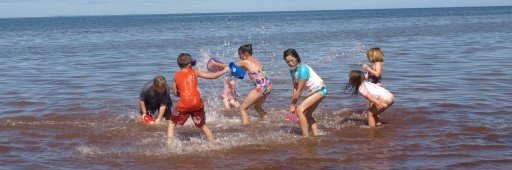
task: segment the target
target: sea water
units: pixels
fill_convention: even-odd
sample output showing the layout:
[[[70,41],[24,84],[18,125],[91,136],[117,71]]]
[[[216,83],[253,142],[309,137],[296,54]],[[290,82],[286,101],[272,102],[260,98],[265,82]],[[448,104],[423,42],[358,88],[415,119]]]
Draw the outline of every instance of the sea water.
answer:
[[[0,154],[1,169],[184,169],[341,169],[469,169],[503,169],[512,166],[512,130],[510,114],[512,99],[510,56],[512,52],[512,7],[474,7],[470,8],[443,8],[236,13],[67,17],[29,18],[0,18],[0,96]],[[217,140],[217,144],[209,144],[203,133],[190,122],[176,128],[176,140],[171,144],[166,144],[167,120],[155,126],[142,125],[138,112],[138,96],[143,85],[157,75],[164,75],[171,84],[174,72],[179,70],[175,58],[182,52],[189,53],[199,61],[197,69],[205,71],[206,58],[201,51],[224,62],[238,61],[237,48],[244,43],[253,43],[254,57],[261,62],[272,83],[272,92],[263,106],[268,113],[267,119],[259,119],[254,110],[250,109],[250,125],[241,125],[238,110],[223,111],[221,99],[223,77],[215,80],[199,79],[199,86],[205,105],[207,123]],[[283,51],[289,48],[297,49],[302,62],[311,66],[326,83],[329,95],[314,113],[321,133],[320,137],[302,138],[300,127],[284,119],[291,101],[292,85],[289,69],[283,59]],[[380,46],[385,55],[382,84],[396,96],[395,104],[380,116],[385,126],[371,129],[366,125],[366,101],[360,97],[354,98],[342,93],[350,70],[361,69],[360,63],[370,64],[366,57],[366,49]],[[239,102],[253,89],[252,83],[246,78],[238,81]],[[173,96],[172,100],[176,105],[178,98]]]

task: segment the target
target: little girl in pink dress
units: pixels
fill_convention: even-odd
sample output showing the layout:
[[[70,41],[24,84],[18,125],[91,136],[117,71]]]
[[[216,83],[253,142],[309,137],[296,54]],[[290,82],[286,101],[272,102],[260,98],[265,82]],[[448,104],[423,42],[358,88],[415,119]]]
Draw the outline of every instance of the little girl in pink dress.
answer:
[[[227,76],[224,80],[224,88],[222,98],[224,106],[225,109],[227,110],[231,109],[231,106],[238,108],[240,104],[239,103],[234,97],[239,95],[236,92],[236,78],[232,76]]]

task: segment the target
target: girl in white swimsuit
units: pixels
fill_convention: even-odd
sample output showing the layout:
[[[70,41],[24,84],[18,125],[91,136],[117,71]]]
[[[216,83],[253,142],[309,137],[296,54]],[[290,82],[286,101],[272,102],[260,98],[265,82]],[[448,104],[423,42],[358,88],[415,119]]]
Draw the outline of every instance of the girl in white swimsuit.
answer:
[[[394,97],[392,93],[384,88],[376,84],[369,82],[365,81],[365,75],[362,71],[358,70],[352,70],[349,74],[349,83],[346,85],[344,93],[348,93],[354,97],[359,94],[370,102],[368,106],[368,124],[370,127],[374,127],[378,124],[382,124],[378,116],[388,108],[394,103]]]

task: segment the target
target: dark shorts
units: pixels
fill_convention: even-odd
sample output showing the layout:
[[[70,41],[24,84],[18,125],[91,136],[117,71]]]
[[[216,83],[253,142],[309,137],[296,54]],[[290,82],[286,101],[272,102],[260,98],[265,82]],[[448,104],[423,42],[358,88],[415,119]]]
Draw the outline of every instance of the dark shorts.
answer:
[[[196,127],[202,127],[205,123],[205,119],[206,121],[205,115],[204,108],[202,108],[195,111],[181,112],[176,109],[175,110],[172,115],[170,120],[177,124],[182,125],[186,122],[189,117],[192,116],[192,119]]]

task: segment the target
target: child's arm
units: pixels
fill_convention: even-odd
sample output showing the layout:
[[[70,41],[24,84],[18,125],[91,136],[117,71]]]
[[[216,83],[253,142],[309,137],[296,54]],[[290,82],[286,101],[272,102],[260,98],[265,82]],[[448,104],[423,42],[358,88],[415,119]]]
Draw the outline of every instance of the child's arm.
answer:
[[[382,73],[383,68],[382,63],[383,62],[375,62],[373,65],[373,69],[367,65],[365,64],[362,65],[363,69],[367,70],[369,73],[377,77],[379,77]]]
[[[145,101],[144,101],[146,98],[146,93],[147,95],[146,91],[148,91],[144,88],[143,88],[139,95],[139,104],[141,111],[143,117],[146,113],[147,115],[147,108],[145,106]]]
[[[176,82],[175,77],[173,78],[172,89],[174,96],[179,97],[179,92],[177,88],[177,86],[175,82]]]
[[[208,67],[228,67],[228,64],[215,62],[216,61],[212,61]]]
[[[383,108],[387,107],[387,104],[384,103],[379,101],[371,95],[368,93],[364,94],[361,94],[362,98],[363,96],[364,98],[378,106],[378,107]]]
[[[146,113],[147,115],[147,111],[145,106],[145,102],[143,100],[139,100],[139,104],[142,114],[143,117]]]
[[[294,83],[293,95],[292,96],[292,101],[290,105],[290,112],[294,112],[296,107],[296,105],[299,99],[306,84],[306,81],[304,80],[299,80],[298,83]]]
[[[213,73],[206,73],[199,70],[194,70],[196,71],[196,75],[199,77],[207,79],[215,79],[221,76],[227,72],[229,71],[229,67],[223,67],[225,68],[221,71]]]
[[[248,70],[248,65],[250,64],[249,61],[245,60],[241,60],[237,62],[236,61],[236,65],[246,70]]]

